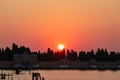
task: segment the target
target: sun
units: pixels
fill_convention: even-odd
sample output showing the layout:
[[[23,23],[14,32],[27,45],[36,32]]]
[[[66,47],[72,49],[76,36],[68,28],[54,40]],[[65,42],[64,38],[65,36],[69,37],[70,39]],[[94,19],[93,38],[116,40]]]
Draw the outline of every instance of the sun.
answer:
[[[59,44],[58,47],[59,50],[63,50],[65,48],[63,44]]]

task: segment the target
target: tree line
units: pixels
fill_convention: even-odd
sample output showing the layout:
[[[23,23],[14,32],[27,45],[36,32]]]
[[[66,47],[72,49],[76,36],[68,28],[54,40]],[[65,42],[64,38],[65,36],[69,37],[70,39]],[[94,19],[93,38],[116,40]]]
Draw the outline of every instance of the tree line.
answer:
[[[6,47],[5,49],[1,48],[3,49],[0,49],[0,61],[13,61],[13,55],[16,54],[22,54],[26,53],[29,54],[33,54],[37,55],[38,61],[58,61],[64,59],[66,59],[70,61],[89,61],[93,60],[106,62],[111,61],[119,61],[120,59],[120,53],[118,52],[113,51],[109,52],[108,53],[107,49],[103,49],[97,48],[99,49],[95,52],[94,50],[88,51],[87,52],[85,51],[76,52],[76,51],[72,49],[73,50],[66,50],[64,49],[60,51],[54,52],[56,51],[54,51],[49,48],[48,48],[46,52],[39,52],[41,51],[36,52],[32,52],[30,49],[30,48],[23,46],[18,47],[18,44],[17,46],[14,42],[12,45],[12,49],[11,49],[8,47]]]

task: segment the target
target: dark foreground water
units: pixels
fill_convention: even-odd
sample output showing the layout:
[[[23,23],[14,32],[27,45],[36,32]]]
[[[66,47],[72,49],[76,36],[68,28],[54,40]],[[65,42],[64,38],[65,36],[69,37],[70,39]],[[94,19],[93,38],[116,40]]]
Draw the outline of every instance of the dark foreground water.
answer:
[[[16,72],[12,71],[5,70],[2,72],[7,73],[13,73],[13,80],[32,80],[32,76],[31,73],[34,72],[38,72],[42,75],[41,76],[45,77],[45,80],[120,80],[120,71],[112,71],[108,70],[104,71],[90,70],[84,70],[86,71],[78,70],[35,70],[30,72],[28,71],[22,71],[21,74],[18,75],[14,74]],[[5,79],[7,80],[7,78]],[[10,78],[8,79],[10,80]]]

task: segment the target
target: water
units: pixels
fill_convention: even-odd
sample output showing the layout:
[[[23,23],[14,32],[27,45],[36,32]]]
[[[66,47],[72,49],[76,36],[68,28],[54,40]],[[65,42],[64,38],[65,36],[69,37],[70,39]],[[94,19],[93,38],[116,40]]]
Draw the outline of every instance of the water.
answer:
[[[108,70],[104,71],[90,70],[84,70],[86,71],[78,70],[37,70],[29,72],[30,71],[22,71],[21,74],[18,75],[14,74],[14,71],[10,71],[6,70],[3,72],[7,73],[10,72],[8,73],[13,73],[14,76],[13,77],[14,80],[32,80],[32,76],[31,73],[34,72],[39,72],[41,75],[42,76],[46,79],[44,80],[120,80],[120,71],[112,71]]]

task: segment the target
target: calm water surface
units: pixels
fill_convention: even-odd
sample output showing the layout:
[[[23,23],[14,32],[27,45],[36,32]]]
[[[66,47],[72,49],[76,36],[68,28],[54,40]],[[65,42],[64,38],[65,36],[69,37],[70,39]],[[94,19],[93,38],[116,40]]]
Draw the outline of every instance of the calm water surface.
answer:
[[[104,71],[90,70],[84,70],[86,71],[78,70],[37,70],[29,72],[30,71],[22,71],[21,74],[18,75],[14,74],[16,72],[12,71],[5,70],[2,72],[7,73],[13,73],[14,77],[12,78],[15,80],[32,80],[32,76],[31,73],[34,72],[38,72],[42,75],[41,76],[45,77],[45,80],[120,80],[120,71],[112,71],[108,70]]]

